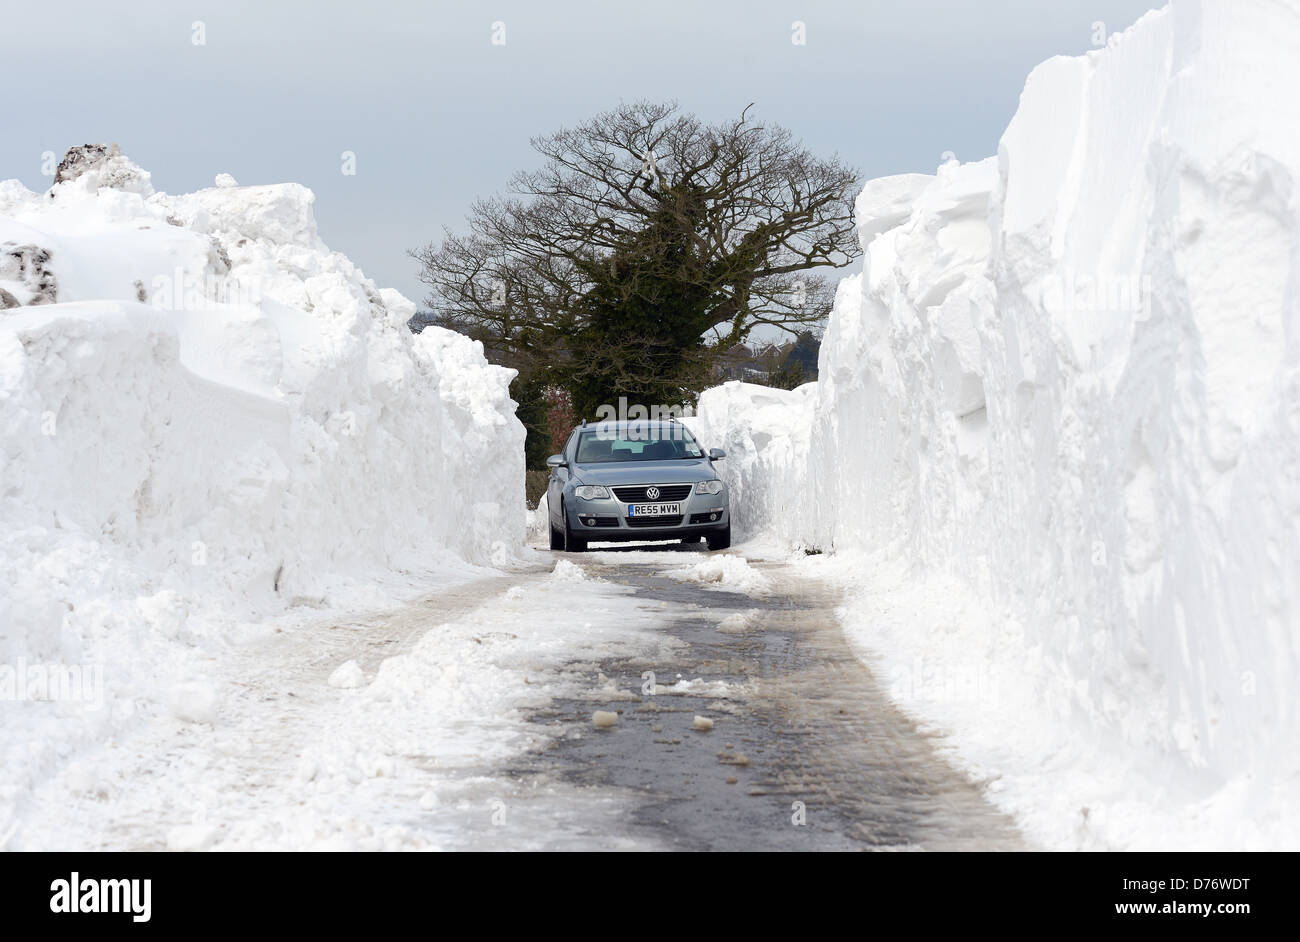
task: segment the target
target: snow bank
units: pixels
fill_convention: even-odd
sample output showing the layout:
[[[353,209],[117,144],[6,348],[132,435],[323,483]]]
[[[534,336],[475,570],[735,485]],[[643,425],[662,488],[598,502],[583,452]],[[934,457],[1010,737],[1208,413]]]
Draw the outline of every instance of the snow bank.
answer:
[[[1281,70],[1300,53],[1300,13],[1294,5],[1253,0],[1177,0],[1086,57],[1052,59],[1033,71],[995,159],[868,183],[856,206],[865,255],[862,273],[843,281],[824,344],[816,390],[785,394],[727,386],[702,396],[700,421],[742,458],[723,469],[741,499],[746,529],[807,546],[862,554],[856,578],[875,572],[877,598],[860,597],[849,613],[860,637],[891,670],[923,657],[939,669],[992,672],[998,697],[978,711],[922,698],[909,705],[950,729],[964,761],[1002,779],[996,796],[1052,846],[1300,846],[1300,821],[1288,788],[1299,774],[1300,702],[1300,373],[1297,179],[1300,174],[1300,106]],[[865,617],[889,591],[908,595],[909,625],[895,630]],[[1096,808],[1128,809],[1103,821]],[[778,416],[771,432],[757,417]]]
[[[650,665],[680,662],[683,643],[661,632],[663,614],[628,587],[593,578],[574,579],[572,562],[560,561],[554,573],[522,572],[504,592],[499,575],[458,585],[384,612],[289,626],[266,642],[217,660],[209,684],[222,692],[214,720],[177,718],[137,724],[101,746],[80,751],[39,783],[6,838],[9,850],[302,850],[541,849],[562,841],[580,849],[630,846],[617,825],[631,810],[618,796],[552,783],[543,789],[510,773],[526,755],[558,737],[578,739],[587,734],[570,723],[537,724],[534,713],[559,698],[588,701],[592,710],[625,711],[642,697],[595,670],[600,662],[631,654]],[[706,680],[683,685],[699,696],[736,697],[736,690],[709,691]],[[609,826],[592,829],[592,813],[608,816]],[[506,811],[508,827],[491,823]],[[658,692],[677,692],[665,679]]]
[[[684,420],[701,440],[724,450],[727,458],[715,465],[727,482],[734,539],[743,540],[769,529],[773,521],[795,520],[803,511],[802,477],[807,456],[812,403],[818,387],[810,383],[791,391],[734,381],[702,392],[696,415]]]
[[[177,197],[153,192],[148,175],[114,149],[86,148],[71,152],[48,194],[33,194],[12,180],[0,187],[0,458],[0,665],[101,664],[109,708],[84,720],[98,730],[158,697],[151,692],[183,663],[186,645],[222,643],[246,634],[245,621],[305,604],[317,607],[361,599],[376,573],[487,563],[522,541],[522,432],[507,392],[511,372],[487,365],[479,344],[433,327],[414,337],[405,326],[415,307],[396,292],[377,289],[348,259],[327,249],[316,234],[311,192],[296,184],[215,188]],[[46,759],[10,714],[41,722],[58,713],[55,704],[6,702],[2,760],[10,786]]]

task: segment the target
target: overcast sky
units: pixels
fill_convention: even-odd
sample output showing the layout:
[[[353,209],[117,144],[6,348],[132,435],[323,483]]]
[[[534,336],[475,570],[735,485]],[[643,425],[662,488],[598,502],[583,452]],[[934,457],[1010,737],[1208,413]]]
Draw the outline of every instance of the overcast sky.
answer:
[[[171,192],[194,191],[226,171],[244,184],[298,181],[314,189],[320,233],[330,247],[346,253],[380,284],[424,300],[408,250],[460,225],[473,198],[500,190],[512,172],[535,164],[528,138],[580,121],[627,98],[675,99],[707,120],[726,120],[754,101],[758,117],[787,126],[817,153],[837,153],[869,177],[907,171],[932,172],[946,150],[967,161],[993,154],[1030,68],[1045,58],[1092,49],[1095,22],[1120,31],[1160,2],[1126,0],[714,0],[583,3],[546,0],[483,3],[224,0],[220,3],[138,0],[120,5],[64,0],[57,4],[5,3],[0,52],[6,75],[7,115],[0,136],[0,179],[17,177],[34,190],[45,190],[40,154],[83,143],[112,141],[153,174],[154,187]],[[793,22],[806,25],[806,45],[791,43]],[[356,154],[355,176],[342,173],[344,151]],[[505,45],[492,44],[493,23],[505,23]],[[205,45],[193,43],[200,22]]]

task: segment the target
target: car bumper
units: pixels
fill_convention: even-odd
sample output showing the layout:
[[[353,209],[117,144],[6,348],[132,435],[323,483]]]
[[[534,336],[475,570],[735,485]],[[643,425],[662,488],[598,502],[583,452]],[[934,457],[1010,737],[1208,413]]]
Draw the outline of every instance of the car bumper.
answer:
[[[566,507],[569,526],[574,533],[591,542],[649,541],[681,539],[709,535],[726,529],[730,521],[729,506],[725,491],[718,495],[691,495],[681,502],[683,512],[680,517],[663,522],[656,518],[645,518],[646,524],[632,524],[628,515],[628,505],[612,498],[592,500],[573,499],[573,504]]]

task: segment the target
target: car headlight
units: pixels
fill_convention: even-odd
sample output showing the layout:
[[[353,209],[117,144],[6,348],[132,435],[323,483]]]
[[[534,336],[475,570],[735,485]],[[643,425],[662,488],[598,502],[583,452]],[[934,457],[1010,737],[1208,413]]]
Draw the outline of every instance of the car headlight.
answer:
[[[606,487],[597,485],[582,485],[575,488],[574,494],[579,498],[586,500],[608,498],[609,493]]]
[[[696,492],[702,494],[714,495],[720,493],[723,488],[723,482],[720,480],[712,480],[696,483]]]

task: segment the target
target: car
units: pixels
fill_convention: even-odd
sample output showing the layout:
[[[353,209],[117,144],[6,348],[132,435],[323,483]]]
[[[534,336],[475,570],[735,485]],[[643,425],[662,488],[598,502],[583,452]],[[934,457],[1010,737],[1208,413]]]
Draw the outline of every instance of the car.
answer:
[[[731,531],[728,490],[714,465],[726,455],[716,447],[706,453],[683,423],[668,418],[664,420],[585,422],[571,432],[563,452],[547,459],[550,474],[547,493],[551,549],[582,553],[591,542],[651,541],[678,540],[697,543],[702,537],[711,551],[730,547]]]

